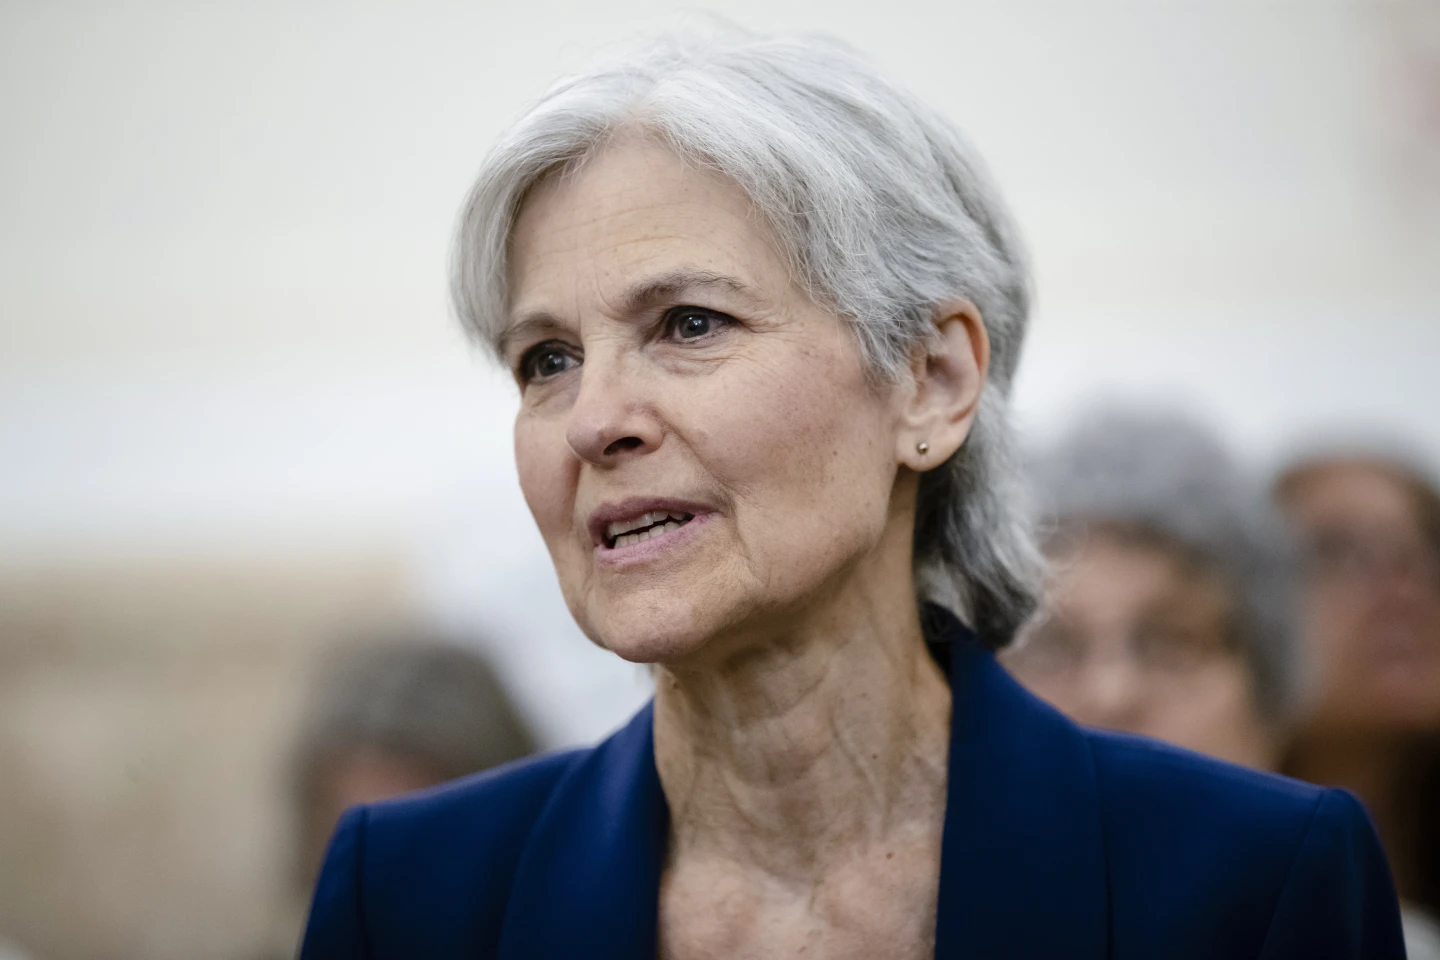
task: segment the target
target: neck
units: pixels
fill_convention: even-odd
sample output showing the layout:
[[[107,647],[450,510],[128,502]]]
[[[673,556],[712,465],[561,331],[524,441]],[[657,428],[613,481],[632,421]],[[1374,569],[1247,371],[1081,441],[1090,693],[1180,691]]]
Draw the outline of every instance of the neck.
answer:
[[[701,667],[658,669],[655,708],[655,760],[671,811],[670,855],[717,858],[791,882],[819,881],[829,864],[881,844],[937,844],[944,813],[951,691],[925,648],[907,568],[902,589],[878,594],[853,581],[832,592],[830,599],[750,637],[721,660]]]

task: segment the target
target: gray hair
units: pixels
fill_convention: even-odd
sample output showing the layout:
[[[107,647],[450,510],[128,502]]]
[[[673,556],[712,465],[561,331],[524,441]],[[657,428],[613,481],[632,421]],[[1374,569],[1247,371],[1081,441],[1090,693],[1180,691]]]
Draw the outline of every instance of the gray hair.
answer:
[[[573,168],[624,132],[641,131],[685,159],[737,183],[764,217],[810,297],[850,322],[872,373],[882,383],[905,377],[914,351],[935,336],[934,312],[944,301],[966,298],[980,311],[992,346],[990,372],[970,438],[948,462],[921,476],[914,544],[918,593],[956,608],[992,646],[1004,646],[1037,605],[1042,567],[1016,483],[1007,405],[1029,313],[1029,273],[1019,238],[978,157],[952,123],[885,79],[871,63],[837,42],[812,38],[781,39],[729,33],[719,38],[663,38],[627,59],[561,80],[502,137],[489,154],[463,209],[453,256],[452,292],[460,319],[479,340],[497,350],[507,311],[506,258],[509,235],[528,189],[557,171]]]
[[[423,630],[405,630],[359,638],[335,648],[320,664],[312,682],[291,757],[291,782],[298,835],[296,877],[302,890],[312,887],[333,823],[323,817],[326,784],[336,766],[353,754],[371,751],[415,764],[439,781],[454,779],[524,757],[536,750],[532,736],[488,662],[475,651]]]
[[[325,660],[315,678],[297,744],[298,766],[303,777],[314,774],[327,759],[357,749],[374,749],[421,763],[441,779],[451,779],[493,767],[529,754],[536,748],[530,733],[488,662],[478,653],[440,637],[417,633],[402,633],[340,646]]]
[[[1033,458],[1030,478],[1051,546],[1068,547],[1073,535],[1108,529],[1152,541],[1223,579],[1233,604],[1236,642],[1251,671],[1255,703],[1272,723],[1289,719],[1305,686],[1296,619],[1297,553],[1261,483],[1243,472],[1217,439],[1196,421],[1177,413],[1100,409],[1085,417],[1055,445]]]

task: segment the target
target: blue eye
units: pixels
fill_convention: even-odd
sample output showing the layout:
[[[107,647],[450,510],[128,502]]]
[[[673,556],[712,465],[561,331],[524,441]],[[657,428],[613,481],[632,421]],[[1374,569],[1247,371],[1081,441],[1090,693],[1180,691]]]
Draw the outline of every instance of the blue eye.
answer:
[[[526,382],[551,378],[567,371],[577,364],[578,360],[568,348],[557,342],[551,341],[534,346],[522,358],[520,364],[520,375],[522,380]]]
[[[731,320],[724,315],[712,311],[694,307],[680,307],[674,309],[667,314],[665,321],[666,335],[671,338],[683,341],[700,339],[706,337]]]

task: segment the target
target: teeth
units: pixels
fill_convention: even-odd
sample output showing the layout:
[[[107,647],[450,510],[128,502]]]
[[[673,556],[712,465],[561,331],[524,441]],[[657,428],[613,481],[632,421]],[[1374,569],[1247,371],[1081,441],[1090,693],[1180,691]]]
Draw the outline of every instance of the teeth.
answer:
[[[607,537],[618,542],[619,538],[633,531],[647,527],[669,519],[680,521],[684,521],[685,515],[661,511],[652,511],[631,520],[613,522],[608,525],[605,532]]]
[[[625,547],[639,544],[679,528],[682,524],[677,520],[670,520],[661,525],[631,533],[624,533],[613,537],[614,549],[619,549]],[[655,523],[659,520],[673,515],[660,513],[652,515],[657,519],[649,522]],[[636,525],[632,522],[628,524],[632,529]]]

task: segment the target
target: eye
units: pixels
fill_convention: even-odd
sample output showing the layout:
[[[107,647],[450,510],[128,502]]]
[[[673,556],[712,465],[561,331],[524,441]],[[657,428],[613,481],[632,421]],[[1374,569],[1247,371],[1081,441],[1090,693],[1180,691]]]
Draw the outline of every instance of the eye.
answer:
[[[578,360],[567,346],[557,341],[548,341],[530,348],[522,357],[519,364],[518,371],[522,382],[549,379],[567,371],[578,364]]]
[[[704,338],[726,325],[734,322],[733,319],[724,314],[702,308],[685,306],[675,308],[667,312],[664,319],[664,333],[667,338],[682,341],[691,341]]]

